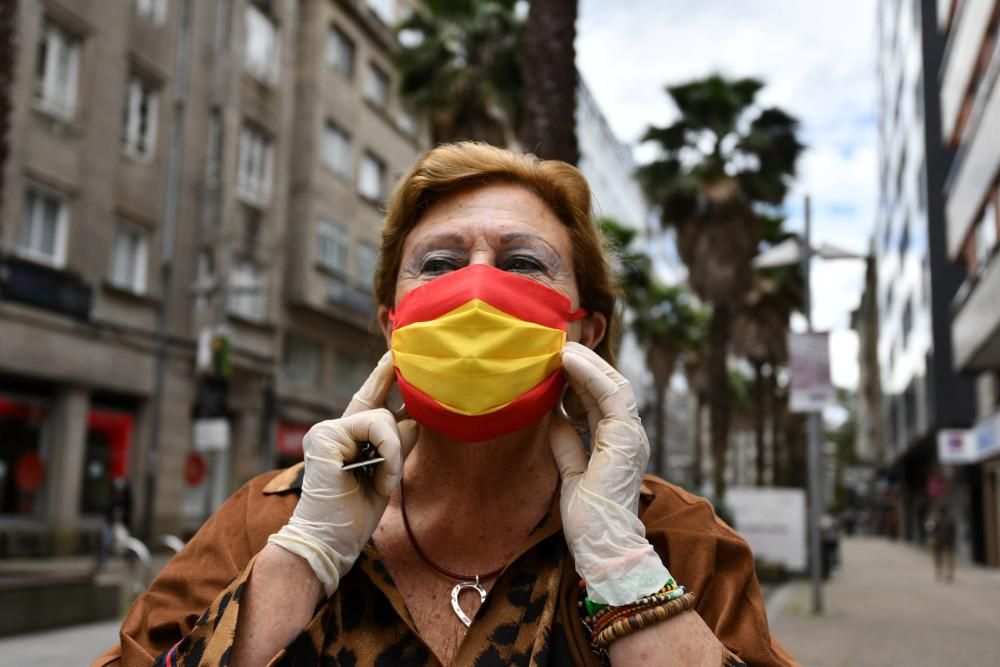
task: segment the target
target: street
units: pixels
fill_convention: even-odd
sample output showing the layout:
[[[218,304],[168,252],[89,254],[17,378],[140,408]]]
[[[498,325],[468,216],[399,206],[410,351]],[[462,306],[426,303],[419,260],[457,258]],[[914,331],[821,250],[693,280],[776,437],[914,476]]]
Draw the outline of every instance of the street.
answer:
[[[9,638],[0,639],[0,667],[72,667],[86,665],[102,651],[115,642],[120,621],[112,620],[60,629],[35,633]]]
[[[855,538],[842,541],[842,565],[824,589],[826,612],[821,618],[811,615],[809,580],[797,580],[780,587],[767,600],[772,632],[805,667],[890,667],[906,665],[961,667],[997,664],[1000,659],[1000,572],[958,563],[955,582],[950,585],[934,581],[929,554],[907,545],[878,538]],[[116,640],[118,621],[107,621],[0,640],[0,667],[65,667],[83,664]]]
[[[1000,664],[1000,575],[997,571],[957,563],[954,584],[935,582],[930,554],[908,545],[877,538],[842,539],[841,552],[842,565],[824,589],[826,612],[821,618],[811,615],[809,580],[794,581],[775,592],[767,602],[771,631],[805,667],[886,667],[908,665],[962,667]]]

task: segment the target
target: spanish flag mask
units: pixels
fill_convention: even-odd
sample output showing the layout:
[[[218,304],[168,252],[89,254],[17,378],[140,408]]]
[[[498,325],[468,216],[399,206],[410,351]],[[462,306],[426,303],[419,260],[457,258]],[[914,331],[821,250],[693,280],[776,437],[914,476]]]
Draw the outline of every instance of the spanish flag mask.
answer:
[[[447,274],[408,292],[390,315],[392,326],[391,347],[397,382],[410,415],[422,426],[459,441],[477,442],[508,434],[536,422],[554,407],[564,387],[560,353],[565,343],[567,324],[588,314],[583,308],[572,312],[569,298],[542,284],[483,264],[475,264]]]

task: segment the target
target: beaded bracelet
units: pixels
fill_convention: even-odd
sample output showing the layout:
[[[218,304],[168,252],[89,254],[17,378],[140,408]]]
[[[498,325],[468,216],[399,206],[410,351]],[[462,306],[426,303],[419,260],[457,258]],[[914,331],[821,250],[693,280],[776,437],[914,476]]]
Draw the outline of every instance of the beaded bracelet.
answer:
[[[593,645],[606,650],[611,643],[620,638],[649,626],[665,621],[690,609],[693,605],[696,595],[692,592],[688,592],[678,598],[654,607],[645,609],[637,613],[620,618],[601,630],[592,640]]]
[[[659,607],[663,604],[673,601],[682,597],[687,593],[685,587],[680,587],[665,595],[657,596],[648,603],[640,605],[631,605],[619,608],[612,608],[606,613],[594,619],[593,626],[592,636],[595,637],[602,631],[616,621],[622,618],[638,614],[648,609]]]

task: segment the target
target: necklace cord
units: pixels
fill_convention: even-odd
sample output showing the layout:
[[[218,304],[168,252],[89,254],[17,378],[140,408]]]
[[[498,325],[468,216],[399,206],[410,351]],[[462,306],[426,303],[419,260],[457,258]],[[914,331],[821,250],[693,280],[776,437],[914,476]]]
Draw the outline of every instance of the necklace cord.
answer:
[[[405,504],[404,483],[401,475],[399,487],[400,493],[400,507],[405,530],[413,548],[425,563],[441,574],[458,581],[469,581],[475,579],[477,583],[481,579],[491,579],[502,573],[509,563],[505,563],[496,569],[484,574],[474,575],[464,575],[452,572],[434,562],[421,547],[410,525],[406,511]],[[532,532],[552,511],[559,493],[561,482],[561,477],[557,482],[545,514],[532,528]]]

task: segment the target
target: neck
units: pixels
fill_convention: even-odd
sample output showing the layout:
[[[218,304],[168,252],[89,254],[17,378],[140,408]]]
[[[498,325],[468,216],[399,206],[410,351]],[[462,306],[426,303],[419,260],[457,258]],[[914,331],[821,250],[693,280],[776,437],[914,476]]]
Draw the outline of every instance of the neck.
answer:
[[[548,440],[549,416],[536,424],[496,439],[475,443],[468,443],[449,439],[437,433],[422,430],[412,453],[407,459],[404,474],[407,491],[407,503],[421,501],[461,502],[479,508],[479,512],[490,509],[502,510],[514,501],[540,493],[547,499],[559,474]]]

